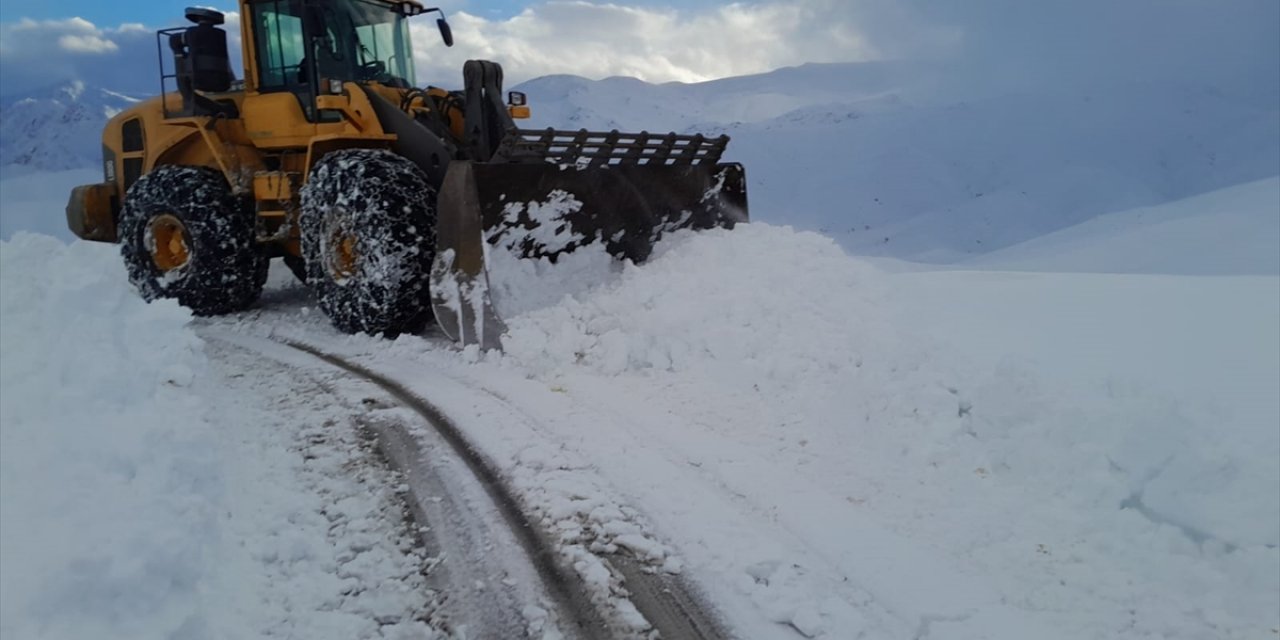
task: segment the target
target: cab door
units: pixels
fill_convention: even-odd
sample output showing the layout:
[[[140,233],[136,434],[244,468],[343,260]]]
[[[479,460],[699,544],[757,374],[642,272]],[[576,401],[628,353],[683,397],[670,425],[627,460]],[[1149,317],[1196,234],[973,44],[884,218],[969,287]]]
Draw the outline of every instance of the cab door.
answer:
[[[242,114],[248,135],[259,148],[305,147],[316,134],[315,117],[316,95],[314,65],[307,54],[310,40],[306,23],[306,7],[301,0],[259,0],[248,3],[248,14],[245,19],[250,21],[253,43],[252,71],[256,77],[256,88],[246,96]]]

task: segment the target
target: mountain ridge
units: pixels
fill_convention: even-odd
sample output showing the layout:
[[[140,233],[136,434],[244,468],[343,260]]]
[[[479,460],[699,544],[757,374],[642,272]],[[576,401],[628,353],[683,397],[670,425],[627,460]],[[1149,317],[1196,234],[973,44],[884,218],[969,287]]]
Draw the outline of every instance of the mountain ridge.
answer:
[[[44,88],[19,96],[10,96],[6,102],[0,103],[0,161],[0,167],[22,166],[32,170],[57,171],[95,166],[101,161],[101,138],[103,125],[109,118],[136,103],[139,99],[125,94],[79,81],[73,81]]]
[[[912,63],[826,63],[783,68],[767,73],[694,83],[652,83],[621,77],[593,80],[571,75],[544,76],[512,87],[527,93],[534,117],[520,126],[731,135],[725,159],[745,164],[753,219],[827,233],[852,253],[933,262],[953,262],[1006,247],[1110,213],[1151,206],[1280,175],[1280,107],[1234,88],[1205,82],[1101,81],[1093,84],[1055,83],[1050,77],[1007,91],[963,83],[943,67]],[[82,83],[57,87],[0,106],[0,164],[48,171],[95,165],[100,161],[100,129],[112,109],[125,108],[133,97]]]

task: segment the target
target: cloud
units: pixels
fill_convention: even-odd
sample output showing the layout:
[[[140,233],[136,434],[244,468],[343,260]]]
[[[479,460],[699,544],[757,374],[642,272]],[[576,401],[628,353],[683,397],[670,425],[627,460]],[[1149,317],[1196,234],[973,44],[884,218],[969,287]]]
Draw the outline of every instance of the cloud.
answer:
[[[449,12],[457,44],[446,50],[436,32],[434,20],[423,16],[412,21],[420,83],[460,87],[462,63],[469,59],[490,59],[503,63],[509,84],[541,75],[567,73],[596,77],[627,75],[651,81],[696,81],[755,72],[812,61],[851,61],[875,59],[896,51],[900,42],[876,42],[865,36],[858,23],[865,0],[771,0],[691,10],[660,6],[637,7],[583,0],[539,1],[508,19],[489,19],[463,11]],[[0,94],[12,94],[77,77],[121,90],[152,92],[158,84],[153,29],[133,23],[105,29],[80,18],[52,21],[25,20],[0,26]],[[238,21],[228,13],[228,31],[238,56]]]
[[[642,6],[593,0],[536,0],[519,13],[499,20],[460,10],[449,11],[457,46],[445,49],[429,16],[412,20],[419,83],[455,88],[462,84],[461,69],[467,59],[490,59],[504,64],[508,85],[545,74],[573,74],[596,78],[625,74],[653,82],[696,81],[753,73],[802,63],[916,59],[937,61],[950,69],[948,77],[959,85],[1017,87],[1025,83],[1158,80],[1259,86],[1262,93],[1280,91],[1280,3],[1273,0],[1235,0],[1219,3],[1196,0],[1075,0],[1069,3],[986,0],[944,2],[937,0],[747,0],[695,9],[675,7],[677,0],[651,0]],[[153,28],[133,23],[105,29],[80,18],[47,21],[21,20],[0,25],[0,95],[8,95],[76,78],[124,92],[154,93],[159,86]],[[238,15],[229,12],[227,30],[234,57],[239,55]],[[444,6],[467,6],[460,0]]]
[[[118,51],[119,47],[115,42],[96,35],[75,35],[69,34],[61,36],[57,39],[58,46],[65,51],[75,53],[102,53]]]
[[[40,20],[22,19],[15,22],[0,24],[0,95],[8,96],[78,80],[125,93],[143,95],[158,93],[159,77],[155,29],[136,23],[128,23],[115,27],[100,27],[84,19],[76,17],[62,20]],[[227,13],[227,29],[233,56],[239,57],[238,13]],[[182,16],[175,16],[175,25]]]
[[[413,24],[419,80],[425,83],[444,85],[460,83],[461,66],[466,59],[491,59],[503,64],[509,84],[541,75],[566,73],[596,78],[618,75],[631,76],[653,82],[678,81],[691,82],[764,71],[805,62],[859,61],[882,58],[886,53],[857,24],[860,3],[843,0],[798,0],[730,4],[698,10],[656,6],[640,7],[581,0],[553,0],[536,3],[511,18],[494,20],[462,11],[449,16],[457,46],[447,50],[441,43],[433,21],[418,19]]]

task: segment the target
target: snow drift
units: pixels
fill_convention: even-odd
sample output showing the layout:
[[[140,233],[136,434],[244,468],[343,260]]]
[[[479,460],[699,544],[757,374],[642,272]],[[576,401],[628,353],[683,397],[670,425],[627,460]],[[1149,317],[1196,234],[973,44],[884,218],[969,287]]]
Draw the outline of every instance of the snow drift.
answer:
[[[68,246],[45,236],[22,234],[0,244],[0,317],[0,383],[5,393],[0,408],[0,530],[0,589],[4,594],[0,628],[6,638],[154,638],[153,633],[196,638],[208,622],[199,608],[202,578],[216,561],[217,513],[221,490],[218,449],[200,419],[203,405],[187,388],[205,365],[200,341],[187,325],[190,313],[169,301],[148,306],[130,287],[114,246],[79,243]]]
[[[594,434],[585,444],[564,432],[592,461],[640,457],[639,447],[683,459],[754,504],[798,538],[824,551],[831,568],[871,595],[873,604],[824,581],[814,559],[793,546],[779,556],[754,557],[747,542],[716,538],[716,528],[679,522],[699,519],[684,512],[657,517],[697,575],[759,572],[758,562],[798,565],[798,575],[767,572],[756,598],[778,622],[836,638],[854,628],[909,634],[911,620],[958,615],[932,623],[935,632],[981,637],[1248,637],[1275,625],[1273,606],[1280,589],[1280,474],[1273,462],[1280,454],[1280,408],[1270,388],[1279,383],[1280,287],[1275,279],[911,272],[893,275],[843,254],[829,238],[754,222],[734,230],[676,234],[662,241],[650,261],[583,282],[579,265],[538,265],[543,303],[517,299],[502,362],[594,407],[609,406],[627,417],[579,425]],[[618,483],[639,495],[647,513],[661,512],[673,492],[696,495],[687,479],[637,476]],[[1141,367],[1147,348],[1167,351],[1154,367]],[[604,476],[623,477],[628,464],[601,465]],[[1203,300],[1210,306],[1192,314],[1187,300]],[[693,508],[696,513],[719,513],[710,503]],[[875,558],[895,557],[892,573]],[[1088,332],[1072,329],[1096,314]],[[1082,353],[1096,357],[1069,367]]]

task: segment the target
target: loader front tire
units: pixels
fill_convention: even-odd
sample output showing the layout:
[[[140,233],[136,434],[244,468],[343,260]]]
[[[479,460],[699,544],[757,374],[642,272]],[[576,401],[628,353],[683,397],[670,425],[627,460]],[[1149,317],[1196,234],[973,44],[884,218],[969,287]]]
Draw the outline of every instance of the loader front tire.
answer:
[[[172,297],[199,316],[220,315],[245,309],[258,299],[266,279],[268,261],[256,245],[254,213],[244,201],[234,196],[222,174],[208,166],[159,166],[139,179],[128,190],[120,216],[121,253],[130,279],[146,301]]]
[[[420,331],[431,318],[428,281],[435,248],[435,192],[419,168],[407,159],[386,150],[351,149],[331,152],[316,163],[302,191],[301,240],[307,283],[313,290],[320,306],[335,326],[344,332],[393,335]]]

